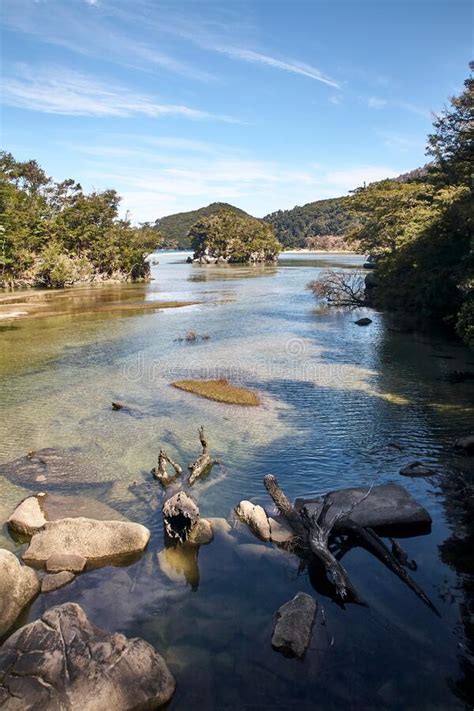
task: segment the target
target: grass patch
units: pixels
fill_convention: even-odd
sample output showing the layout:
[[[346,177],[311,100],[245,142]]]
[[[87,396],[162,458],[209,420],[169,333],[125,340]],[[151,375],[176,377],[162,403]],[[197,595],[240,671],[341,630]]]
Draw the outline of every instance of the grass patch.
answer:
[[[247,406],[257,406],[261,404],[259,398],[256,393],[246,388],[236,386],[229,383],[226,379],[210,380],[190,380],[182,380],[173,382],[172,385],[177,388],[217,402]]]

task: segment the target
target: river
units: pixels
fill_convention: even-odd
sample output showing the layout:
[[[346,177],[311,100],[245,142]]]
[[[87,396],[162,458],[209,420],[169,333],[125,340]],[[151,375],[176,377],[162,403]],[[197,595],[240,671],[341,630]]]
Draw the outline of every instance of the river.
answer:
[[[456,438],[470,432],[474,383],[452,384],[442,379],[452,371],[472,369],[473,354],[441,335],[417,335],[393,331],[384,314],[332,310],[317,304],[305,285],[326,267],[353,269],[364,261],[356,255],[283,254],[275,267],[201,266],[186,264],[184,253],[158,253],[150,285],[84,288],[77,292],[81,306],[119,296],[140,301],[190,301],[194,305],[160,311],[82,312],[77,305],[50,317],[3,322],[0,326],[0,465],[41,447],[77,448],[85,463],[82,474],[55,490],[94,496],[153,531],[150,543],[141,559],[129,567],[109,567],[84,573],[66,588],[37,598],[21,621],[36,619],[47,607],[69,601],[78,602],[97,625],[147,640],[163,654],[177,680],[177,691],[170,705],[171,710],[206,709],[453,709],[465,707],[455,691],[467,645],[460,616],[463,591],[455,568],[443,562],[439,547],[454,533],[444,497],[434,481],[401,478],[400,467],[419,459],[442,475],[469,464],[451,446]],[[343,561],[367,607],[336,605],[325,586],[301,570],[294,555],[272,550],[242,529],[235,530],[236,545],[221,536],[199,550],[197,559],[179,559],[165,553],[159,504],[160,488],[149,476],[161,445],[184,466],[200,452],[196,428],[204,424],[212,451],[222,463],[193,488],[203,516],[227,517],[242,498],[269,505],[261,478],[271,471],[291,499],[346,486],[394,481],[401,483],[430,511],[433,521],[431,534],[404,539],[403,546],[419,565],[414,576],[440,610],[439,618],[384,566],[360,547],[349,551]],[[287,659],[272,650],[270,640],[275,610],[300,590],[316,595],[320,608],[310,648],[303,662]],[[182,377],[222,377],[255,389],[261,395],[261,407],[241,408],[208,401],[170,387],[170,382]],[[0,514],[3,521],[28,490],[0,476]],[[21,552],[4,527],[0,533],[1,546]],[[191,329],[210,338],[192,343],[178,341]],[[111,411],[111,400],[125,401],[132,413]],[[353,321],[368,314],[374,321],[369,327],[358,327]],[[140,488],[156,498],[156,505],[134,493]]]

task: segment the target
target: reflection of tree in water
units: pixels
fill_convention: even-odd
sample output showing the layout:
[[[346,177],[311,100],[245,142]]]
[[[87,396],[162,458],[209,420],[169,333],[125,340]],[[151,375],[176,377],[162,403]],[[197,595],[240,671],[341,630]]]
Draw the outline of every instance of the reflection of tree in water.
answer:
[[[452,472],[441,481],[441,489],[445,498],[446,517],[453,534],[439,546],[441,559],[458,574],[460,598],[459,609],[465,637],[465,644],[459,644],[460,652],[459,656],[460,676],[456,679],[449,679],[448,682],[454,693],[470,706],[474,701],[474,460],[470,458],[465,460],[463,471]]]

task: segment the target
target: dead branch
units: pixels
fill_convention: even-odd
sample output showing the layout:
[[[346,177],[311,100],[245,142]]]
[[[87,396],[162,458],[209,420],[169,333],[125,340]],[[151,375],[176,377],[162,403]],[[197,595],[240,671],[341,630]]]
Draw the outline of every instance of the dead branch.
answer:
[[[182,468],[170,458],[164,449],[160,449],[158,460],[158,466],[152,469],[151,471],[154,477],[165,487],[177,480],[182,473]],[[175,475],[170,475],[167,470],[167,464],[171,465],[175,472]]]
[[[193,464],[192,462],[188,468],[190,472],[188,480],[188,485],[193,485],[196,480],[211,469],[213,465],[218,463],[217,460],[213,459],[209,453],[208,443],[205,435],[203,426],[201,426],[198,431],[200,441],[202,448],[202,452]]]

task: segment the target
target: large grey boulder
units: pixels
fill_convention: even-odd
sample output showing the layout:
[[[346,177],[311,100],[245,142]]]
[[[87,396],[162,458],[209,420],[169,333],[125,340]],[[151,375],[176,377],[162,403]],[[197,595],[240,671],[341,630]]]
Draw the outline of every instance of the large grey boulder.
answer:
[[[300,591],[294,598],[280,607],[276,614],[272,640],[272,647],[286,656],[295,656],[299,658],[303,657],[310,642],[314,622],[317,610],[317,602],[313,597]]]
[[[30,536],[42,529],[47,521],[55,521],[65,518],[73,518],[84,517],[99,520],[127,520],[124,516],[109,506],[95,499],[84,496],[66,496],[55,494],[39,493],[22,500],[10,516],[7,522],[9,528],[12,532],[26,536]]]
[[[175,681],[164,660],[147,642],[138,638],[128,639],[123,634],[110,633],[93,625],[79,605],[72,602],[46,610],[41,618],[21,628],[10,637],[0,650],[0,707],[6,711],[72,711],[76,709],[83,711],[115,711],[155,709],[169,701],[175,691]]]
[[[299,511],[304,507],[310,516],[314,514],[318,516],[325,503],[331,503],[333,513],[350,510],[355,505],[350,515],[351,520],[363,527],[378,527],[406,525],[431,525],[431,518],[429,514],[401,485],[394,483],[388,483],[373,487],[368,495],[369,487],[354,487],[331,492],[324,497],[320,497],[313,499],[296,499],[295,508]]]
[[[41,584],[41,592],[44,593],[51,592],[59,589],[65,586],[71,582],[75,579],[75,574],[71,572],[65,571],[60,571],[62,572],[53,573],[45,575],[42,579]]]
[[[6,634],[22,611],[39,591],[40,583],[36,574],[32,569],[21,565],[15,554],[0,548],[0,637]]]
[[[110,562],[117,562],[126,557],[142,552],[146,546],[150,537],[150,531],[140,524],[120,521],[100,521],[81,517],[79,518],[68,518],[46,523],[43,529],[33,536],[27,549],[23,555],[23,560],[28,563],[35,564],[44,564],[54,554],[73,554],[81,556],[91,563],[106,564]]]

